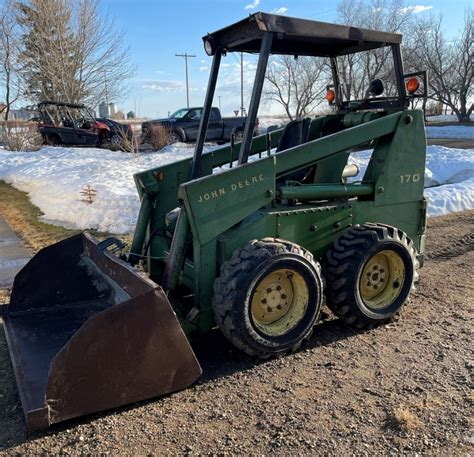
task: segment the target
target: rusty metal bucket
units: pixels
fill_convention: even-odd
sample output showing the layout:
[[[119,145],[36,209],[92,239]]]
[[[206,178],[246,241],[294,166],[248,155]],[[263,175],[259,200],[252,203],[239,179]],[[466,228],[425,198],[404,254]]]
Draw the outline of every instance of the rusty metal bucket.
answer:
[[[10,302],[3,316],[9,349],[28,429],[32,431],[64,420],[166,394],[186,388],[200,376],[201,369],[171,306],[161,287],[141,275],[129,265],[108,252],[98,249],[98,242],[88,235],[77,235],[46,248],[33,257],[15,278]]]

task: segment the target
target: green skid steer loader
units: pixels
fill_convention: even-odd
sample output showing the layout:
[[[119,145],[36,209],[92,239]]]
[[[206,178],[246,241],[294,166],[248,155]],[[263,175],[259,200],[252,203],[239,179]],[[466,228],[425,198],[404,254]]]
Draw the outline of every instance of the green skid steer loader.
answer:
[[[262,13],[258,13],[203,38],[205,50],[213,60],[194,157],[142,172],[134,176],[142,204],[130,253],[119,258],[114,252],[123,245],[116,238],[98,242],[84,233],[41,250],[16,277],[9,304],[3,312],[7,338],[18,387],[29,430],[43,428],[60,421],[184,389],[199,377],[202,371],[189,343],[189,338],[218,327],[233,345],[250,355],[265,358],[296,350],[310,337],[324,303],[346,323],[361,329],[388,322],[397,315],[413,290],[423,259],[427,205],[423,195],[426,143],[422,111],[408,109],[412,99],[426,96],[426,72],[404,74],[400,49],[401,35]],[[326,95],[332,114],[289,122],[284,128],[253,138],[269,54],[328,58],[333,79]],[[259,57],[243,141],[202,154],[222,55],[232,52],[256,53]],[[346,100],[339,75],[347,55],[376,50],[389,56],[391,72],[386,95],[380,78],[367,82],[367,95],[362,100]],[[357,178],[358,168],[348,162],[349,155],[364,149],[372,151],[366,171]],[[147,276],[134,268],[141,261]]]

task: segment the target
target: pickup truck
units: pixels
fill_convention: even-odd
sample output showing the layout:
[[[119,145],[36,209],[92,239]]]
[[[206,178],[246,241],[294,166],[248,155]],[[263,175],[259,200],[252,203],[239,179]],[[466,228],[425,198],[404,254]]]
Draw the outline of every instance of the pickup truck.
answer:
[[[145,143],[149,137],[151,128],[155,125],[160,124],[169,129],[169,143],[182,142],[194,142],[197,138],[203,107],[181,108],[168,118],[147,121],[142,124],[142,139]],[[206,139],[207,141],[224,142],[229,142],[234,132],[236,141],[242,140],[246,117],[229,117],[223,118],[218,108],[212,107]],[[258,133],[258,120],[255,128],[254,135]]]

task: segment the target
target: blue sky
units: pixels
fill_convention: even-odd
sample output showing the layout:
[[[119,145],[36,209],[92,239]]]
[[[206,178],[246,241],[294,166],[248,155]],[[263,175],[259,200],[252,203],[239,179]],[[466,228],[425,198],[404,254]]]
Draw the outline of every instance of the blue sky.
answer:
[[[195,58],[189,59],[190,105],[202,105],[204,98],[211,58],[204,53],[201,36],[239,20],[256,11],[272,12],[279,10],[287,15],[330,22],[335,21],[337,0],[204,0],[103,0],[103,4],[115,17],[116,26],[125,30],[127,43],[130,47],[132,61],[137,67],[137,74],[130,83],[130,96],[125,100],[117,100],[118,107],[124,111],[135,110],[140,116],[161,117],[186,105],[184,59],[175,57],[175,53],[196,54]],[[221,107],[224,115],[231,115],[233,110],[239,108],[240,65],[235,55],[229,55],[224,58],[214,105],[219,106],[217,96],[221,96]],[[443,15],[444,26],[448,34],[454,34],[462,24],[464,8],[473,0],[406,0],[406,5],[416,7],[417,14],[423,15],[433,13]],[[254,60],[250,55],[245,62],[245,85],[250,90]]]

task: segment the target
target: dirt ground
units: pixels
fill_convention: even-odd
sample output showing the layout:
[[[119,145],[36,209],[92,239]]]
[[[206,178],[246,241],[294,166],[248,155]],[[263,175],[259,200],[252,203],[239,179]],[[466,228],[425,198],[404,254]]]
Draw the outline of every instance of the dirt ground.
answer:
[[[3,332],[0,326],[0,452],[11,454],[65,453],[158,454],[255,454],[396,455],[466,455],[473,450],[474,439],[471,422],[473,361],[472,326],[472,307],[474,303],[474,210],[429,220],[427,260],[415,295],[396,323],[365,332],[355,332],[331,317],[318,325],[308,347],[295,354],[271,361],[257,362],[233,349],[217,331],[194,346],[205,373],[200,381],[190,389],[162,398],[60,424],[47,431],[27,435]],[[8,291],[2,291],[0,302],[8,301]]]

